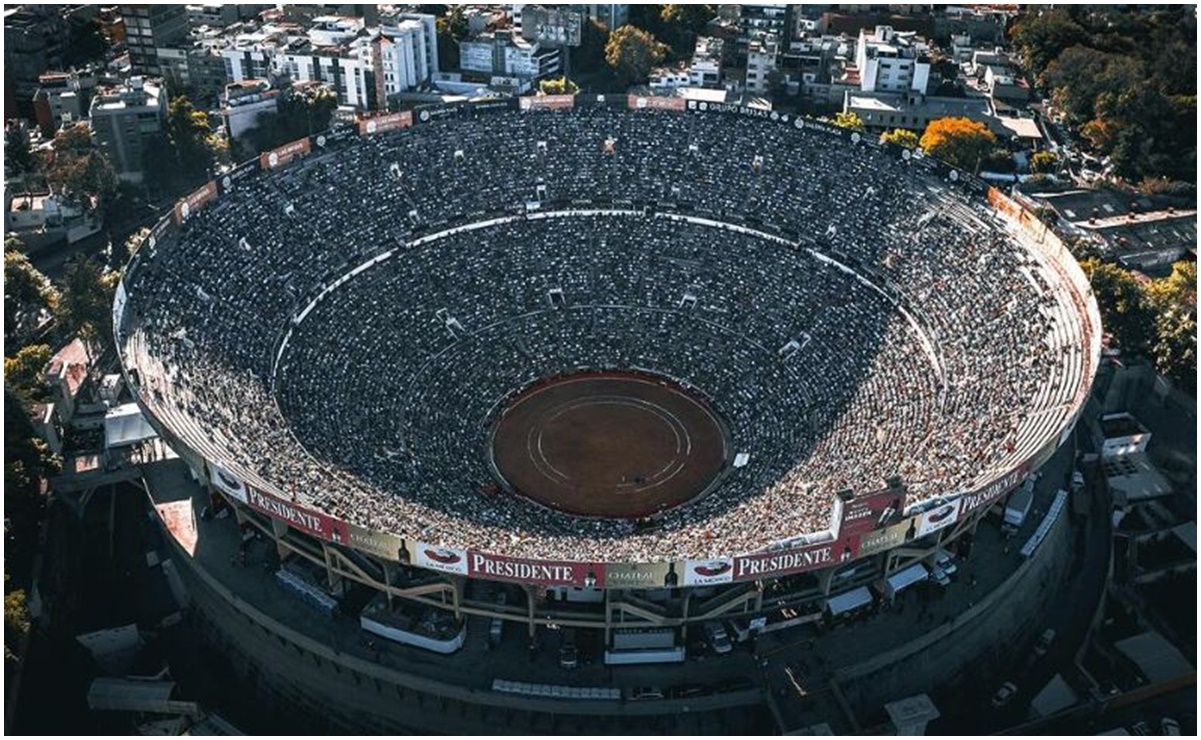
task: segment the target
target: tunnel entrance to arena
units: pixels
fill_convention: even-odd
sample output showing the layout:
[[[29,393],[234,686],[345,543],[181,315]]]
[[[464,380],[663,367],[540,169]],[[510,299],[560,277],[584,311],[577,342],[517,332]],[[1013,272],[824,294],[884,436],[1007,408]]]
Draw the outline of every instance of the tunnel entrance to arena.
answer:
[[[503,402],[491,425],[488,448],[491,466],[503,490],[565,513],[589,517],[637,519],[671,509],[708,493],[718,484],[728,462],[730,449],[725,423],[704,397],[666,378],[642,373],[612,372],[584,372],[547,379],[519,391]]]

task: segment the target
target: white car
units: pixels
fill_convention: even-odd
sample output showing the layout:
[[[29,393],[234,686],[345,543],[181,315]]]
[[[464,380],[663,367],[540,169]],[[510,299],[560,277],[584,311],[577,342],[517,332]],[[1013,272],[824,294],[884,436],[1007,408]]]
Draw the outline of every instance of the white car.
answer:
[[[1003,707],[1009,703],[1017,693],[1017,688],[1015,684],[1011,682],[1004,682],[991,699],[991,705],[998,709]]]
[[[715,653],[720,654],[728,653],[732,651],[732,643],[723,625],[718,622],[709,622],[705,624],[705,632],[709,643]]]
[[[935,563],[948,576],[953,576],[957,571],[957,565],[954,558],[950,553],[943,549],[938,549],[935,554]]]

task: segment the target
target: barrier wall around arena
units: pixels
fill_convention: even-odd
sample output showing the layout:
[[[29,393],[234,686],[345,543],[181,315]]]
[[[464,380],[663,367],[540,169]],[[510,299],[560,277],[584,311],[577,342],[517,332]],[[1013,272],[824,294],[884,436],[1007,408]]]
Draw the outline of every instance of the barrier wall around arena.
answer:
[[[142,413],[194,471],[207,471],[210,490],[318,539],[359,550],[379,558],[451,574],[534,585],[644,589],[743,582],[828,568],[884,551],[945,528],[1006,495],[1050,458],[1072,431],[1089,392],[1100,355],[1100,314],[1087,277],[1058,237],[1028,211],[998,191],[936,160],[905,150],[899,155],[973,192],[983,194],[998,213],[1028,236],[1028,245],[1067,282],[1082,316],[1089,359],[1067,423],[1024,461],[972,491],[950,493],[941,502],[897,520],[904,508],[904,499],[875,494],[848,501],[826,541],[814,543],[811,537],[797,536],[790,547],[772,546],[765,551],[704,559],[646,563],[607,563],[527,559],[425,543],[403,534],[372,531],[291,502],[260,484],[251,485],[216,461],[207,459],[159,422],[144,403],[140,387],[124,353],[124,323],[129,281],[140,265],[141,251],[127,265],[113,305],[114,335],[126,382],[133,390]],[[600,106],[629,109],[731,115],[759,119],[827,135],[856,144],[877,145],[854,132],[812,119],[743,106],[623,95],[547,96],[431,106],[361,121],[356,128],[342,126],[292,142],[242,164],[181,199],[170,214],[154,225],[144,247],[149,255],[196,211],[237,189],[240,182],[258,172],[283,167],[294,160],[365,137],[454,117],[471,116],[502,110],[538,111]]]

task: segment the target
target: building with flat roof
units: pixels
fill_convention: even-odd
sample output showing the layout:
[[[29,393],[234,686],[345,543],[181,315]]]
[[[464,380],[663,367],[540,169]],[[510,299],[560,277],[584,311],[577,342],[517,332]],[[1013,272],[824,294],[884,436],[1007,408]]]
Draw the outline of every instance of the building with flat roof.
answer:
[[[158,5],[142,4],[138,5],[120,5],[120,11],[124,19],[126,38],[132,74],[162,76],[162,69],[159,62],[157,48],[173,46],[185,38],[189,28],[187,6],[183,4],[166,4]]]
[[[167,109],[167,95],[160,82],[147,80],[139,76],[132,77],[121,87],[102,90],[93,98],[90,108],[91,127],[98,143],[108,156],[122,181],[140,183],[143,178],[143,157],[146,141],[161,132]]]

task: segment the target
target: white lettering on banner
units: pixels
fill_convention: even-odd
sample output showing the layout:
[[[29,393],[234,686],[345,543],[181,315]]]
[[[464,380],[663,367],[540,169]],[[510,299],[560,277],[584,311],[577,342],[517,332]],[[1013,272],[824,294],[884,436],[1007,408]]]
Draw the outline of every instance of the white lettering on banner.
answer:
[[[998,497],[1019,484],[1025,476],[1024,467],[1015,469],[976,492],[962,495],[961,513],[965,513],[985,504]]]
[[[307,531],[320,534],[322,530],[322,522],[320,516],[301,510],[275,498],[266,496],[253,488],[248,488],[248,502],[257,509],[299,526]]]
[[[481,553],[471,553],[471,569],[473,573],[490,576],[526,581],[537,581],[558,584],[574,584],[574,569],[570,566],[545,563],[535,563],[507,560],[494,560]]]
[[[752,577],[773,575],[780,572],[806,569],[834,563],[833,544],[821,548],[783,553],[775,555],[741,557],[736,560],[735,580]]]

